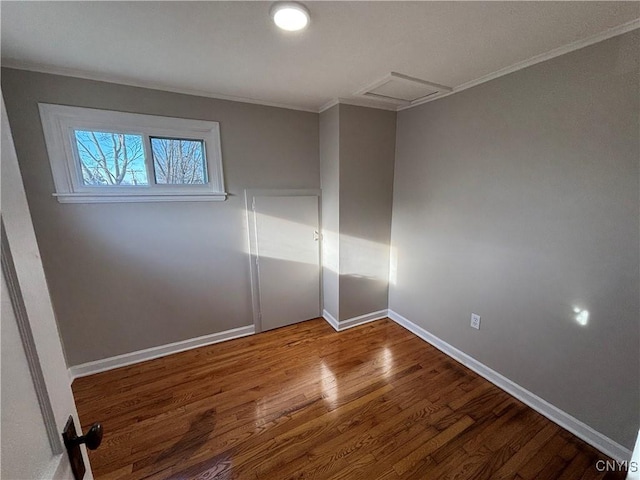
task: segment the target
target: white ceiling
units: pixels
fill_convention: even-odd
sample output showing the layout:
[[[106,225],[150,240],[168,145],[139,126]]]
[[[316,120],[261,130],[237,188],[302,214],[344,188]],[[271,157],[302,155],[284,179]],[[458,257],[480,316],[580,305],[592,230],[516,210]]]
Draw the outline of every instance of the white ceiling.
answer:
[[[213,96],[231,97],[316,111],[338,98],[349,99],[358,91],[393,71],[455,88],[565,45],[586,39],[640,18],[640,2],[305,2],[311,13],[311,25],[304,33],[283,33],[272,24],[269,15],[270,2],[1,2],[1,58],[4,65]]]

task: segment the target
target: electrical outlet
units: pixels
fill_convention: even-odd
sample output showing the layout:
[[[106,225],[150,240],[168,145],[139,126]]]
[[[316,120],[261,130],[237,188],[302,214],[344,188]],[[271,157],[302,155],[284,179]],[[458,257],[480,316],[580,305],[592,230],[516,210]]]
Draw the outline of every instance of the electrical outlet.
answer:
[[[472,313],[471,316],[471,320],[470,325],[471,327],[476,329],[480,329],[480,326],[481,318],[479,315]]]

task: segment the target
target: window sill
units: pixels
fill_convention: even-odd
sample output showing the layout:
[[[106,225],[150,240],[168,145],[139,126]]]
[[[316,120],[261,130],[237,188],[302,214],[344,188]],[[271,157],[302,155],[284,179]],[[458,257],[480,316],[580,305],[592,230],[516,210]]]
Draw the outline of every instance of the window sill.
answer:
[[[224,193],[186,194],[138,194],[134,195],[128,194],[104,194],[74,193],[52,194],[61,203],[119,203],[126,202],[130,203],[135,202],[196,202],[225,201],[228,195],[225,191]]]

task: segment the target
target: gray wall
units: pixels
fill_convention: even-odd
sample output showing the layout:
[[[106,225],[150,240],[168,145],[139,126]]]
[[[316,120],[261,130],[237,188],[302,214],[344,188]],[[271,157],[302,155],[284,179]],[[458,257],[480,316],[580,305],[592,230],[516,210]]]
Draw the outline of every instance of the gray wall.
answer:
[[[399,113],[394,193],[392,246],[398,251],[397,282],[390,289],[390,308],[621,444],[632,448],[639,424],[640,388],[639,281],[639,157],[639,89],[638,54],[640,32],[636,31],[557,58],[420,107]],[[575,322],[574,305],[590,311],[589,323],[584,327]],[[483,316],[479,332],[469,327],[471,311]]]
[[[69,366],[252,324],[247,234],[243,195],[243,188],[320,188],[318,149],[318,114],[198,97],[59,76],[2,69],[2,88],[41,254]],[[216,121],[220,121],[224,171],[227,191],[232,195],[226,202],[208,202],[80,204],[60,204],[51,195],[54,190],[37,105],[42,102]]]
[[[339,203],[340,245],[339,250],[340,268],[339,321],[388,308],[389,249],[391,226],[396,129],[396,112],[341,104],[339,108],[339,157],[340,174],[339,189],[340,199]]]
[[[339,293],[339,197],[339,106],[337,105],[319,114],[319,150],[322,196],[322,219],[323,309],[338,320]]]

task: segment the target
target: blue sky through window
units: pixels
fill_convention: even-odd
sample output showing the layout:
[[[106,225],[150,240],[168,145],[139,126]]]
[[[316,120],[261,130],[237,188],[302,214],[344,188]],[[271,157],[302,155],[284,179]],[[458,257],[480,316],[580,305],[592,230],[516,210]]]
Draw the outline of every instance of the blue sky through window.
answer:
[[[75,130],[75,137],[79,157],[83,183],[92,186],[114,186],[149,185],[145,160],[143,140],[142,135],[83,130]]]

